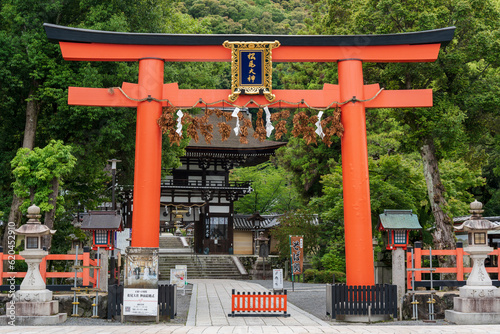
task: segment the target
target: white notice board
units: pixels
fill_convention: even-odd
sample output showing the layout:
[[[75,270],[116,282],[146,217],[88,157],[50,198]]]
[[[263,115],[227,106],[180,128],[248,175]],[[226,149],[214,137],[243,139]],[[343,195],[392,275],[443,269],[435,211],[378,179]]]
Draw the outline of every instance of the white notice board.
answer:
[[[153,316],[157,316],[158,300],[158,289],[146,289],[124,288],[123,307],[123,315]]]
[[[281,269],[273,269],[273,289],[278,290],[284,289],[283,288],[283,270]]]

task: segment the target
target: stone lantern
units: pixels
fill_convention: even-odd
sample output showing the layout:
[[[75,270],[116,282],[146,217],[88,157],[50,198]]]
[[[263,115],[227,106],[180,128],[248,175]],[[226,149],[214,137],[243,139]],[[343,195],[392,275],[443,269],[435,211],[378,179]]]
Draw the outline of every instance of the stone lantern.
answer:
[[[20,286],[20,290],[16,291],[15,295],[16,301],[16,322],[23,325],[50,324],[57,324],[65,321],[67,313],[59,313],[59,305],[58,301],[52,300],[52,291],[46,289],[46,284],[41,276],[39,266],[44,257],[49,253],[41,248],[42,236],[55,234],[56,230],[50,230],[47,226],[40,223],[39,219],[41,216],[39,207],[33,205],[28,208],[28,222],[15,230],[15,234],[24,237],[25,241],[25,249],[19,253],[23,257],[28,266],[28,271]]]
[[[42,249],[41,243],[43,235],[52,235],[57,231],[51,230],[45,225],[42,225],[39,220],[41,216],[39,207],[33,205],[28,208],[27,218],[29,218],[28,222],[15,230],[15,234],[24,237],[25,243],[25,248],[23,252],[18,253],[25,258],[25,261],[28,265],[28,270],[18,292],[16,295],[21,301],[26,300],[32,301],[37,298],[33,296],[32,290],[38,290],[43,291],[35,296],[45,299],[44,295],[46,294],[49,301],[52,297],[52,292],[45,289],[46,285],[42,278],[39,270],[39,266],[43,258],[48,255],[48,252]],[[28,290],[30,291],[23,292],[23,290]]]
[[[446,310],[446,319],[457,324],[487,324],[500,323],[500,291],[497,287],[493,286],[484,264],[486,258],[489,253],[493,251],[493,248],[488,246],[487,241],[487,234],[489,230],[495,230],[500,229],[500,224],[494,223],[482,217],[482,204],[476,200],[470,204],[470,209],[471,217],[461,225],[454,228],[457,230],[468,232],[469,246],[464,249],[470,256],[473,261],[473,268],[467,280],[466,285],[460,288],[460,296],[454,298],[454,310]]]

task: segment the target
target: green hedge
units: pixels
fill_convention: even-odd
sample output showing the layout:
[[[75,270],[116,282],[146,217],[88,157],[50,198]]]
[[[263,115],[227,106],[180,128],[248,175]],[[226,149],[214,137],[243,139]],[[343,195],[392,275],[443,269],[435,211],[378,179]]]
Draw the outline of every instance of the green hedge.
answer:
[[[346,274],[342,272],[336,271],[321,270],[311,269],[306,269],[304,273],[305,282],[318,283],[333,283],[333,275],[335,275],[335,283],[345,283],[346,279]]]

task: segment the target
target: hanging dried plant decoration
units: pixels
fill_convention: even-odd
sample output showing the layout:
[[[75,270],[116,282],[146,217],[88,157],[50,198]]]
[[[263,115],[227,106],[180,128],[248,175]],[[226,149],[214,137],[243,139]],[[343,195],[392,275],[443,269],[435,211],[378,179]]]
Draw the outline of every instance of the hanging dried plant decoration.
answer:
[[[262,142],[266,139],[266,130],[264,126],[263,117],[263,110],[261,109],[260,108],[257,114],[256,127],[253,136],[255,138]]]
[[[317,116],[312,116],[310,119],[305,112],[300,112],[295,114],[293,120],[293,124],[294,126],[292,131],[292,135],[296,137],[302,136],[304,140],[305,140],[307,144],[316,144],[316,136],[314,124],[317,120]]]
[[[232,118],[232,112],[225,112],[220,109],[210,109],[206,108],[204,112],[203,116],[195,117],[185,112],[181,123],[186,126],[186,133],[197,143],[199,139],[198,130],[204,138],[206,142],[210,144],[213,138],[213,125],[209,123],[209,117],[214,113],[219,118],[224,118],[217,125],[223,141],[227,140],[231,133],[231,127],[228,123]],[[303,111],[295,114],[293,118],[293,126],[292,135],[296,137],[303,137],[307,144],[317,144],[316,128],[315,124],[318,119],[317,114],[310,117]],[[326,117],[320,121],[324,135],[322,141],[329,147],[332,143],[332,136],[342,137],[344,130],[341,120],[341,108],[337,105],[331,116]],[[176,131],[177,120],[175,116],[175,108],[171,107],[163,108],[163,112],[158,121],[162,133],[167,135],[171,143],[179,145],[182,138]],[[275,122],[275,135],[276,139],[280,139],[287,131],[286,124],[290,114],[290,110],[281,110],[283,111],[271,114],[271,121]],[[248,130],[252,125],[251,121],[243,116],[243,113],[239,113],[238,116],[240,124],[239,131],[239,139],[241,144],[248,144]],[[256,127],[253,136],[263,142],[266,138],[266,130],[264,126],[263,114],[263,110],[260,108],[257,114]]]
[[[167,135],[172,146],[174,144],[180,145],[182,137],[176,132],[176,120],[174,119],[174,115],[175,109],[172,107],[164,108],[162,114],[158,120],[158,124],[163,134]]]
[[[275,138],[279,140],[282,136],[288,132],[286,125],[287,121],[286,121],[290,116],[290,111],[288,110],[282,110],[281,112],[277,112],[273,114],[271,114],[271,121],[279,121],[275,126]]]
[[[327,117],[321,121],[321,125],[323,129],[324,134],[323,141],[329,148],[332,144],[331,137],[334,136],[338,136],[340,139],[343,136],[344,128],[341,122],[341,108],[337,105],[334,111],[332,116]]]
[[[231,127],[227,124],[223,122],[219,122],[217,125],[219,129],[220,135],[221,133],[221,138],[222,142],[226,141],[229,137],[231,132]]]

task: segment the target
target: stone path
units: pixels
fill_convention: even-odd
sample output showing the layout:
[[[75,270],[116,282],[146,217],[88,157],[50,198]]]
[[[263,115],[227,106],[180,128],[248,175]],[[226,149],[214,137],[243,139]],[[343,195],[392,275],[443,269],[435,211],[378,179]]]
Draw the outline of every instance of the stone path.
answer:
[[[232,288],[239,292],[267,292],[268,290],[258,284],[233,280],[201,280],[189,280],[193,285],[193,290],[186,326],[329,326],[329,324],[308,313],[303,311],[292,304],[288,303],[288,313],[292,316],[288,317],[279,316],[275,317],[230,317],[227,315],[231,313],[231,298]]]
[[[440,334],[463,333],[496,334],[500,333],[500,325],[486,325],[464,326],[452,325],[436,326],[428,325],[424,326],[368,325],[355,325],[328,323],[288,303],[288,312],[292,317],[227,317],[231,310],[230,299],[232,288],[239,292],[268,291],[259,284],[232,280],[190,280],[193,285],[193,291],[186,326],[158,324],[142,325],[90,326],[0,326],[0,334],[71,334],[116,334],[120,333],[141,334],[261,334],[273,333],[280,334],[348,333],[401,334],[413,333],[422,334]]]

